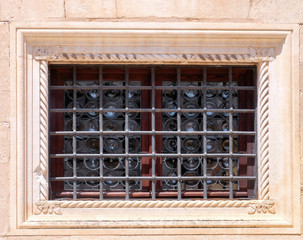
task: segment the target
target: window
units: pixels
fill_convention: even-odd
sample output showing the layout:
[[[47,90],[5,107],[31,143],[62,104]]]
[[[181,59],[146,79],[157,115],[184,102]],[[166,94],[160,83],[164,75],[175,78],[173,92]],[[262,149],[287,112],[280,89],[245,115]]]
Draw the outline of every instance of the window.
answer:
[[[51,171],[50,176],[51,198],[69,198],[130,199],[134,198],[169,199],[246,198],[256,198],[256,156],[255,151],[256,131],[255,127],[256,101],[255,66],[142,66],[130,65],[124,66],[50,65],[50,157]]]
[[[10,101],[12,121],[11,130],[10,183],[10,235],[78,235],[84,234],[80,228],[85,228],[85,234],[103,236],[126,235],[173,235],[234,234],[300,234],[300,185],[298,180],[300,176],[299,101],[298,52],[299,28],[295,25],[215,24],[194,22],[162,23],[91,22],[83,23],[40,23],[16,23],[11,26],[11,94]],[[73,90],[73,75],[77,84],[85,80],[87,85],[75,85],[86,94],[91,82],[97,82],[92,89],[105,91],[106,75],[100,73],[100,67],[104,70],[118,68],[122,72],[120,81],[126,83],[126,67],[128,67],[128,82],[134,81],[130,69],[146,69],[147,86],[136,78],[141,85],[129,85],[129,89],[137,86],[139,91],[159,91],[162,98],[155,98],[155,104],[167,99],[162,91],[179,89],[179,95],[183,97],[185,90],[198,90],[200,101],[205,96],[204,91],[217,89],[219,101],[223,83],[229,83],[230,72],[233,82],[239,81],[233,89],[232,99],[237,99],[232,120],[236,125],[232,133],[228,131],[206,132],[200,125],[199,133],[187,132],[185,137],[199,136],[200,150],[193,153],[181,152],[181,199],[178,200],[178,189],[169,190],[161,188],[167,179],[161,179],[162,175],[155,175],[156,199],[152,199],[152,179],[139,179],[146,176],[142,167],[141,175],[128,177],[129,188],[133,181],[141,182],[142,190],[129,189],[129,200],[125,199],[127,191],[122,183],[126,178],[114,178],[78,176],[74,179],[64,174],[64,163],[70,153],[65,152],[65,143],[74,135],[65,129],[65,124],[73,114],[72,108],[65,106],[64,99],[68,91]],[[219,181],[229,181],[225,176],[218,176],[213,172],[205,177],[199,169],[199,189],[184,189],[182,182],[196,180],[196,178],[182,175],[185,171],[182,159],[188,154],[198,154],[203,165],[204,158],[217,158],[211,154],[224,154],[229,155],[229,151],[204,154],[204,137],[225,136],[234,137],[239,149],[230,148],[237,154],[244,154],[249,156],[232,156],[239,164],[239,171],[234,174],[239,188],[232,191],[234,199],[230,199],[229,182],[221,190],[207,189],[207,199],[204,199],[203,183],[213,177]],[[104,188],[102,201],[99,187],[81,190],[77,185],[77,199],[72,199],[74,183],[70,184],[66,182],[105,181],[110,179],[119,181],[121,188],[109,190]],[[135,134],[142,139],[163,138],[167,135],[151,131],[152,112],[150,107],[153,101],[141,101],[138,106],[138,117],[147,112],[149,122],[146,134],[141,133]],[[134,134],[115,131],[111,133],[92,131],[84,132],[78,131],[76,137],[104,139],[108,136],[121,136],[122,150],[125,145],[124,136]],[[166,156],[155,156],[149,148],[140,155],[142,165],[146,156],[152,164],[152,157],[157,157],[155,171],[163,172],[168,152],[155,152]],[[208,112],[215,113],[218,120],[221,113],[232,113],[227,109],[206,109],[199,107],[196,121],[201,124]],[[162,117],[156,118],[160,133],[169,119],[162,104],[159,110],[154,112]],[[102,156],[100,152],[76,152],[76,159],[92,158],[105,159],[105,148]],[[165,68],[173,74],[166,80],[176,85],[165,85],[156,81],[159,71]],[[97,113],[96,121],[100,123],[100,109],[87,110],[85,106],[76,111],[88,120],[88,112]],[[178,70],[180,74],[180,83],[186,79],[190,82],[200,82],[197,86],[178,85]],[[125,123],[125,107],[107,112],[120,112],[120,120]],[[181,132],[184,113],[196,113],[195,109],[180,109],[181,119]],[[211,86],[210,76],[220,76],[219,85]],[[254,110],[257,105],[257,113],[239,112],[240,109]],[[123,100],[126,93],[125,85],[120,87]],[[155,70],[155,85],[152,84],[152,66]],[[170,131],[168,136],[178,136],[179,131]],[[148,189],[143,191],[143,181],[149,182]],[[149,105],[145,113],[140,104]],[[178,113],[179,109],[169,109],[167,112]],[[103,90],[99,82],[99,77],[103,77]],[[247,196],[238,196],[240,192],[244,193],[246,188]],[[159,196],[168,192],[174,196]],[[258,186],[256,196],[254,193],[256,182]],[[242,122],[243,113],[248,120]],[[123,153],[118,159],[123,163]],[[222,73],[229,80],[223,81]],[[253,87],[258,90],[240,89]],[[58,150],[49,147],[58,145]],[[52,142],[51,138],[60,139]],[[151,88],[145,90],[139,87]]]

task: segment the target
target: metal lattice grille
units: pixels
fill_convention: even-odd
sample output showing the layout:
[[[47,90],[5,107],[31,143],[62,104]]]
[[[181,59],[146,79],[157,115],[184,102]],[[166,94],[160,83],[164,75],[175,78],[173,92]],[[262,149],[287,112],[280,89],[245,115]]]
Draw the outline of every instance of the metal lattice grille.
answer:
[[[237,198],[254,198],[256,194],[256,116],[256,104],[255,67],[234,67],[230,66],[214,67],[183,67],[95,66],[78,66],[51,66],[50,77],[50,177],[52,198],[63,197],[96,197],[100,199],[125,198],[170,198],[174,199],[220,197]]]

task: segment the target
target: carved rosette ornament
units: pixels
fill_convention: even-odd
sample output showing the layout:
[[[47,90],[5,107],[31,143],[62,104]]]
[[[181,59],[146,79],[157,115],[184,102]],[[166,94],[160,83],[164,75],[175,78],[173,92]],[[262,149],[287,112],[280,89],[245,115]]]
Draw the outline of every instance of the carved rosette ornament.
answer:
[[[48,214],[52,215],[53,214],[58,215],[62,215],[62,212],[59,204],[58,203],[54,203],[49,201],[45,201],[41,202],[38,202],[34,205],[36,205],[36,210],[35,208],[34,214],[37,215],[44,214],[44,215]]]
[[[35,214],[54,214],[58,215],[62,214],[61,208],[207,208],[211,207],[218,208],[249,208],[249,214],[262,213],[275,213],[275,203],[269,200],[269,113],[269,76],[268,72],[269,62],[275,58],[275,52],[273,48],[247,48],[245,53],[235,54],[206,54],[186,53],[182,54],[166,53],[67,53],[49,54],[46,50],[41,52],[34,58],[40,62],[40,119],[41,123],[40,132],[40,162],[39,166],[41,171],[40,180],[40,202],[36,202],[36,209]],[[260,180],[258,189],[260,193],[259,200],[251,201],[230,200],[206,201],[79,201],[47,202],[48,196],[48,180],[47,176],[48,160],[48,62],[77,63],[88,63],[111,64],[127,63],[142,64],[188,64],[219,63],[223,64],[230,63],[258,63],[259,67],[258,74],[258,113],[259,117],[258,138],[258,159]]]
[[[276,212],[275,207],[275,203],[273,201],[267,200],[269,201],[252,201],[252,202],[249,207],[250,207],[248,214],[254,214],[259,213],[268,214],[266,213],[275,214]]]

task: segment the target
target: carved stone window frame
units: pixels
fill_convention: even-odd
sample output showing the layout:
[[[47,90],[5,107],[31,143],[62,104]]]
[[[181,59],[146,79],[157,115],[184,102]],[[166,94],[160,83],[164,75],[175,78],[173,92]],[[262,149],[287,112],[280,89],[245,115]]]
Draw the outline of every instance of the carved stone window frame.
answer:
[[[79,228],[93,228],[93,234],[116,235],[116,228],[124,228],[121,234],[201,234],[226,234],[233,233],[237,227],[237,233],[256,234],[270,233],[275,234],[299,234],[299,188],[299,159],[298,56],[298,27],[294,25],[264,25],[234,24],[170,23],[59,23],[31,23],[29,24],[12,24],[11,35],[11,113],[12,120],[11,141],[11,224],[12,234],[25,234],[27,228],[37,228],[36,234],[54,234],[48,229],[57,228],[56,235],[82,234]],[[258,95],[258,200],[158,201],[48,201],[48,65],[53,63],[72,64],[135,64],[222,65],[258,65],[257,85]]]

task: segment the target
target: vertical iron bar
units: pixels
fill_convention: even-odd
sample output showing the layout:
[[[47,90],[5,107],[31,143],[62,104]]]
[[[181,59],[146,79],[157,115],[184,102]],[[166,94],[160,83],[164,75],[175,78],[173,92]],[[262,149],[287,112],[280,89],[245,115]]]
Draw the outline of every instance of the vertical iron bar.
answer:
[[[233,91],[232,86],[232,67],[229,67],[229,105],[230,109],[233,109],[233,105],[232,92]],[[233,114],[231,111],[229,114],[229,129],[232,133],[233,129]],[[229,198],[232,199],[233,199],[233,184],[232,180],[229,180]],[[229,135],[229,153],[232,154],[233,152],[233,139],[232,135]],[[231,157],[229,157],[229,176],[232,177],[233,175],[233,171],[232,173],[233,167],[233,162]]]
[[[156,197],[156,185],[155,176],[156,160],[154,155],[155,153],[155,70],[153,66],[151,70],[152,89],[152,133],[152,155],[153,153],[152,160],[152,178],[153,176],[152,185],[152,199],[155,199]]]
[[[177,110],[178,108],[177,117],[177,127],[178,133],[180,133],[181,129],[181,111],[180,113],[181,105],[180,87],[181,83],[181,69],[179,68],[177,68]],[[181,200],[182,196],[181,187],[181,139],[180,134],[178,134],[177,137],[177,146],[178,160],[177,169],[178,181],[177,185],[178,189],[178,200]]]
[[[72,144],[73,150],[73,178],[77,178],[77,171],[76,152],[77,152],[76,145],[76,110],[77,104],[76,100],[77,100],[76,77],[76,66],[73,66],[73,140]],[[77,199],[77,180],[74,179],[73,182],[73,199]]]
[[[102,110],[103,108],[103,70],[102,66],[99,66],[99,109]],[[99,173],[100,177],[103,177],[103,157],[99,158]],[[102,131],[103,131],[103,112],[100,111],[99,114],[99,130]],[[102,200],[103,200],[104,196],[103,195],[103,181],[100,181],[99,195],[99,199]],[[100,154],[103,154],[103,135],[101,134],[99,135],[99,139],[100,145],[99,143],[100,149]]]
[[[257,85],[258,87],[257,78],[257,70],[256,66],[253,70],[253,76],[255,88],[254,91],[254,106],[255,110],[254,117],[254,130],[256,133],[254,137],[254,144],[255,142],[254,152],[256,155],[256,157],[254,159],[254,174],[256,177],[255,181],[254,182],[254,186],[253,197],[256,198],[257,196],[258,177],[258,162],[257,164],[258,156],[258,151],[255,150],[258,149],[258,142],[257,138],[258,134],[258,102]]]
[[[126,87],[125,92],[125,106],[126,110],[125,115],[125,131],[129,132],[129,71],[128,67],[125,67],[125,83]],[[128,181],[129,173],[129,156],[128,158],[129,150],[129,136],[127,133],[125,136],[125,154],[127,155],[125,159],[125,178],[126,176],[125,183],[125,199],[128,200],[129,198],[129,179]]]
[[[207,175],[207,157],[203,157],[203,176],[206,177]],[[203,131],[206,132],[207,130],[207,116],[205,110],[203,113]],[[203,198],[206,199],[207,199],[207,180],[203,180]],[[206,67],[203,67],[203,86],[205,87],[207,84],[207,71]],[[203,135],[203,152],[206,156],[207,152],[207,140],[206,135]],[[206,109],[206,100],[207,102],[206,93],[207,92],[206,88],[203,88],[203,108]]]

